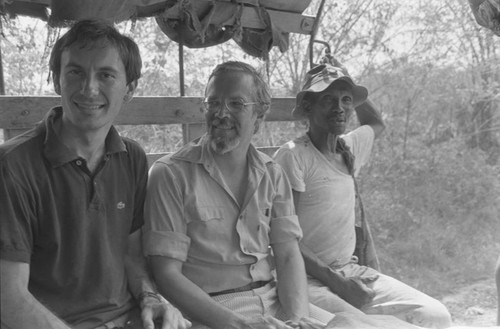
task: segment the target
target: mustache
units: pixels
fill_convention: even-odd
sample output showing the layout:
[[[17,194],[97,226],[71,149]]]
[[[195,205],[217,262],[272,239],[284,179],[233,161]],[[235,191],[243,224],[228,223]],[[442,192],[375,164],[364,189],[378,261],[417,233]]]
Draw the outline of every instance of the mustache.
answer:
[[[329,119],[332,119],[345,121],[346,119],[346,115],[344,113],[338,112],[339,113],[334,113],[328,116]]]
[[[223,126],[221,127],[230,126],[237,126],[236,121],[228,117],[218,118],[220,117],[212,117],[210,120],[211,125],[214,126]]]

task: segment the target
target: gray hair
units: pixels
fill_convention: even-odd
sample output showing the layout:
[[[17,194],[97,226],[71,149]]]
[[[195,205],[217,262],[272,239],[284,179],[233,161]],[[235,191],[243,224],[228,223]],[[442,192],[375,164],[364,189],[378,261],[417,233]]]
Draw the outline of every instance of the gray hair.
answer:
[[[263,78],[261,73],[260,73],[252,66],[246,63],[237,61],[228,61],[221,64],[217,65],[210,75],[208,81],[209,81],[214,77],[227,72],[243,72],[248,74],[252,76],[254,83],[256,92],[257,102],[261,105],[258,111],[258,116],[261,117],[265,116],[265,115],[270,108],[271,100],[271,96],[270,89],[268,85]]]

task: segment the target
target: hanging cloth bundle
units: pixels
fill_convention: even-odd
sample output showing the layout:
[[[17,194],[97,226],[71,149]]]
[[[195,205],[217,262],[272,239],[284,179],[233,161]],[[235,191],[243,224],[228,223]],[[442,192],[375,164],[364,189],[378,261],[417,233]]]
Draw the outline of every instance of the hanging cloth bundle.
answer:
[[[500,36],[500,0],[469,0],[469,4],[471,8],[476,21],[480,25],[489,29],[494,32],[498,36]]]
[[[208,1],[192,0],[178,0],[177,3],[155,17],[160,28],[169,38],[190,48],[199,48],[213,46],[227,41],[232,38],[247,54],[266,60],[272,47],[277,46],[282,53],[288,49],[288,33],[280,30],[273,21],[268,11],[270,9],[293,12],[301,12],[310,4],[311,0],[259,0]],[[244,10],[255,10],[263,28],[251,28],[243,26],[242,17]]]
[[[216,45],[228,41],[233,35],[236,28],[228,23],[238,19],[241,15],[241,6],[231,7],[225,5],[224,3],[212,1],[201,1],[181,0],[176,4],[163,13],[156,16],[156,21],[162,32],[166,34],[169,38],[190,48],[201,48]]]

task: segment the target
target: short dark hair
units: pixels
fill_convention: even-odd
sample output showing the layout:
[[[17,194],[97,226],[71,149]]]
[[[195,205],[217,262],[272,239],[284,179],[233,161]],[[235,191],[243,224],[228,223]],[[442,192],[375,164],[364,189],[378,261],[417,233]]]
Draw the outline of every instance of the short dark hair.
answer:
[[[55,43],[52,49],[49,62],[49,68],[53,76],[53,81],[57,81],[60,77],[62,52],[76,44],[83,48],[103,47],[109,45],[115,46],[125,67],[127,84],[140,78],[141,72],[142,62],[138,46],[133,40],[117,31],[115,27],[102,20],[90,19],[77,22],[60,38]]]
[[[209,81],[214,77],[223,73],[230,72],[243,72],[248,74],[252,76],[254,82],[257,100],[258,103],[262,105],[258,113],[259,116],[264,116],[270,107],[271,101],[271,96],[270,89],[268,85],[263,78],[260,72],[252,66],[246,63],[238,61],[228,61],[221,64],[217,65],[209,76],[208,81]]]

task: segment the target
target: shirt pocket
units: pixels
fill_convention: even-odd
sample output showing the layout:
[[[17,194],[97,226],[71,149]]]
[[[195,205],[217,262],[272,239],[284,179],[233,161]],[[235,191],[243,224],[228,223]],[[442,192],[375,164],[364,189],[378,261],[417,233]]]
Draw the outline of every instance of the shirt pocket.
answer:
[[[221,206],[200,206],[199,209],[199,220],[203,222],[207,222],[213,220],[221,220],[224,218],[224,214],[225,212],[223,207]]]
[[[225,213],[227,217],[227,212],[223,206],[199,206],[195,209],[192,209],[187,227],[187,232],[193,241],[197,241],[201,245],[214,245],[213,241],[218,241],[222,243],[227,240],[231,233],[231,227],[225,218]]]

